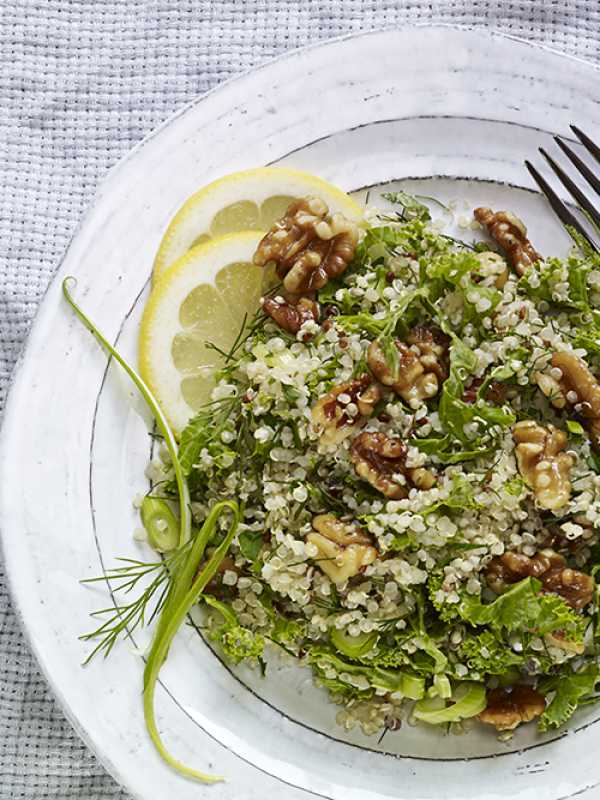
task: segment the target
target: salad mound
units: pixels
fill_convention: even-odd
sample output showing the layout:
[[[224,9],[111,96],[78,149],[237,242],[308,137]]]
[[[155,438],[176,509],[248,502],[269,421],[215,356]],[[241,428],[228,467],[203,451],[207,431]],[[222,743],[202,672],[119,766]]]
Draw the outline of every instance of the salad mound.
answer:
[[[490,237],[474,244],[453,240],[433,225],[427,207],[404,193],[393,193],[394,212],[367,211],[368,224],[361,230],[314,197],[296,202],[260,243],[254,263],[275,263],[280,284],[262,302],[261,310],[227,355],[210,402],[189,423],[180,437],[178,460],[189,484],[194,522],[201,525],[217,502],[235,496],[241,507],[239,527],[229,552],[201,597],[211,609],[209,635],[231,661],[263,662],[264,647],[280,648],[312,668],[315,679],[341,707],[337,722],[349,728],[359,723],[366,734],[399,727],[401,718],[437,725],[475,718],[504,732],[535,719],[543,732],[563,725],[581,703],[589,702],[600,679],[597,574],[600,509],[600,341],[600,258],[580,245],[566,260],[541,257],[529,242],[524,224],[512,214],[478,208],[474,214]],[[156,477],[169,480],[169,464],[156,463]]]

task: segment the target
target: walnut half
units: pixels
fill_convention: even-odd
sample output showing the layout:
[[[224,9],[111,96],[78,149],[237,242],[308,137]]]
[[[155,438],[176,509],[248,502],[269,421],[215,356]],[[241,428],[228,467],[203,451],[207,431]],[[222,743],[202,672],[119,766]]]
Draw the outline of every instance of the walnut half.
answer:
[[[561,393],[562,406],[553,403],[558,407],[562,407],[566,404],[572,405],[581,416],[590,435],[592,444],[596,449],[600,449],[600,384],[583,360],[570,352],[562,351],[553,353],[552,362],[552,367],[560,369],[562,376],[558,382]]]
[[[352,523],[346,523],[329,514],[315,516],[312,523],[315,530],[307,535],[307,541],[315,546],[318,552],[316,559],[318,567],[336,584],[340,584],[360,573],[367,566],[375,561],[378,555],[377,550],[373,547],[371,538],[356,525]]]
[[[309,298],[301,298],[295,303],[291,303],[277,297],[266,297],[261,300],[261,304],[263,311],[275,321],[280,328],[292,334],[298,333],[304,323],[310,320],[317,322],[320,315],[319,304],[315,301]]]
[[[515,729],[519,724],[528,722],[541,715],[545,709],[545,698],[529,686],[519,684],[510,687],[487,690],[487,706],[478,716],[479,720],[487,724],[491,724],[499,731],[506,731]]]
[[[370,343],[367,353],[367,363],[376,378],[383,384],[392,388],[412,408],[416,409],[426,400],[437,394],[441,384],[447,376],[447,356],[449,340],[441,330],[417,325],[408,335],[406,343],[395,339],[394,345],[398,354],[398,365],[394,372],[386,358],[380,343],[376,340]]]
[[[321,398],[317,402],[312,409],[311,415],[313,424],[320,433],[320,440],[323,445],[330,446],[338,444],[363,426],[381,398],[381,388],[373,382],[371,376],[364,375],[360,378],[351,380],[335,386]]]
[[[515,453],[519,470],[524,479],[533,489],[538,507],[545,509],[554,510],[563,506],[568,502],[571,492],[570,471],[575,461],[570,454],[563,452],[567,443],[567,437],[565,433],[551,425],[546,428],[531,420],[524,420],[516,424],[513,430],[513,437],[516,444]]]
[[[523,222],[511,212],[503,211],[493,212],[490,208],[480,207],[474,210],[475,219],[486,229],[489,234],[507,254],[510,264],[519,275],[523,275],[532,264],[542,259],[541,255],[536,251],[527,237],[527,230]]]
[[[379,432],[364,432],[355,439],[351,446],[350,456],[354,464],[357,475],[368,482],[375,488],[390,499],[401,499],[408,495],[407,482],[421,489],[429,489],[435,484],[435,476],[425,468],[406,468],[407,449],[400,439],[388,436]]]
[[[549,593],[554,593],[559,595],[572,607],[576,609],[582,609],[591,602],[594,593],[595,583],[592,577],[577,570],[572,569],[566,566],[561,566],[550,570],[541,577],[544,590]]]
[[[311,293],[323,287],[329,279],[341,275],[352,260],[358,240],[358,229],[356,224],[339,213],[331,215],[325,202],[318,197],[308,197],[292,202],[283,216],[261,240],[254,256],[254,263],[263,267],[270,262],[275,262],[277,275],[283,282],[284,290],[294,295]]]
[[[503,593],[509,586],[527,577],[533,577],[541,581],[543,592],[558,594],[572,607],[578,610],[583,608],[592,600],[595,586],[594,581],[589,575],[568,567],[565,557],[550,549],[543,549],[530,558],[522,553],[508,552],[491,560],[487,567],[486,578],[489,587],[497,594]]]
[[[566,564],[564,557],[550,549],[545,549],[530,557],[520,553],[510,551],[492,559],[487,566],[486,579],[489,586],[496,594],[501,594],[511,585],[527,577],[534,577],[538,579],[551,568],[560,567]]]

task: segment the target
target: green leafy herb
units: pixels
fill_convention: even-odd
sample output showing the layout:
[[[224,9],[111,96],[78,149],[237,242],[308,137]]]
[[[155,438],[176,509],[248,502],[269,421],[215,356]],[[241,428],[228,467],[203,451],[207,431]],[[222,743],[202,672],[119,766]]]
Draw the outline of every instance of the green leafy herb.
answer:
[[[239,398],[235,397],[211,403],[199,411],[188,423],[182,432],[180,438],[178,454],[178,460],[185,475],[189,475],[194,465],[197,461],[203,448],[208,448],[213,441],[220,441],[220,435],[231,422],[234,410],[240,403]]]
[[[220,613],[225,622],[211,630],[209,638],[219,644],[227,657],[236,664],[243,660],[262,659],[264,647],[264,638],[248,629],[241,626],[232,608],[226,604],[219,601],[207,594],[202,597],[206,603]]]
[[[599,666],[593,665],[580,672],[569,675],[561,674],[543,679],[540,683],[539,688],[541,692],[547,695],[553,692],[554,696],[539,719],[540,730],[545,731],[555,729],[563,725],[572,715],[582,701],[594,691],[597,684],[600,680]]]
[[[419,201],[415,196],[403,191],[382,193],[382,197],[392,203],[400,205],[402,209],[401,217],[404,221],[417,220],[427,222],[431,220],[431,215],[428,207]]]
[[[238,540],[241,553],[247,560],[253,563],[257,561],[260,552],[264,544],[263,532],[259,531],[248,531],[246,530],[239,534]]]
[[[568,606],[562,598],[551,594],[540,594],[541,583],[533,578],[526,578],[516,583],[490,603],[483,603],[479,597],[469,595],[464,591],[457,604],[439,603],[435,597],[439,579],[429,580],[430,596],[442,619],[448,621],[458,618],[475,626],[488,626],[495,633],[522,631],[533,632],[539,635],[560,630],[569,641],[582,642],[585,629],[585,619]]]
[[[109,586],[115,597],[115,605],[95,612],[91,615],[104,620],[95,630],[79,637],[84,641],[94,641],[99,640],[83,663],[88,663],[96,655],[100,653],[107,657],[119,639],[125,636],[131,636],[136,629],[152,623],[163,606],[171,574],[184,557],[187,548],[183,547],[163,560],[148,563],[126,558],[117,559],[123,565],[114,568],[103,575],[82,580],[83,584],[104,583]],[[140,587],[141,591],[135,599],[121,602],[119,595],[127,594]]]
[[[498,638],[491,631],[487,630],[477,635],[468,635],[461,644],[460,651],[461,659],[474,671],[486,675],[501,675],[506,673],[514,667],[522,666],[525,658],[524,654],[517,654],[506,642]]]
[[[475,486],[463,476],[459,475],[454,475],[452,479],[452,484],[449,492],[447,496],[436,501],[427,506],[420,511],[421,516],[426,516],[443,508],[451,510],[470,509],[477,509],[481,505],[474,499]]]
[[[477,361],[475,353],[451,332],[451,339],[449,376],[444,383],[439,402],[439,416],[443,427],[448,433],[443,436],[413,440],[414,445],[423,452],[434,455],[444,463],[456,463],[488,454],[494,451],[499,430],[513,424],[516,418],[514,412],[507,406],[499,407],[487,402],[479,394],[475,403],[467,403],[464,399],[466,378],[475,372]]]
[[[112,616],[95,631],[85,636],[86,639],[100,638],[100,642],[87,660],[101,650],[107,655],[120,635],[147,621],[147,611],[150,601],[161,591],[149,619],[158,618],[144,672],[143,702],[146,725],[153,744],[165,762],[185,776],[210,783],[223,779],[190,768],[171,755],[164,745],[156,724],[154,702],[156,682],[172,641],[189,611],[214,575],[227,552],[236,533],[240,518],[240,512],[237,502],[226,500],[214,505],[199,532],[192,538],[189,492],[185,474],[178,459],[175,437],[158,403],[142,379],[99,331],[74,300],[69,289],[74,278],[66,278],[62,285],[64,296],[79,318],[97,340],[123,368],[137,387],[152,413],[169,452],[178,490],[180,509],[179,544],[164,565],[141,565],[137,562],[129,562],[125,568],[118,568],[104,577],[109,583],[116,580],[119,585],[117,589],[127,592],[133,589],[141,579],[157,572],[150,584],[134,602],[115,608]],[[218,521],[223,513],[228,513],[232,519],[229,529],[221,539],[207,563],[200,569],[200,564],[207,546],[214,538]]]
[[[271,633],[271,639],[279,644],[290,646],[296,646],[306,637],[306,622],[299,620],[287,618],[281,614],[277,614],[274,623]]]

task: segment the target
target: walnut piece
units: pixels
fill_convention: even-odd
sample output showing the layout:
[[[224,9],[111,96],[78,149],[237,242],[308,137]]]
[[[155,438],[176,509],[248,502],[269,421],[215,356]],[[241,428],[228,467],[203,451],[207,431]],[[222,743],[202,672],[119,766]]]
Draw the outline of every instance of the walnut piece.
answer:
[[[357,544],[372,545],[372,540],[370,536],[354,523],[346,522],[339,519],[331,514],[321,514],[314,517],[312,523],[313,527],[316,531],[335,543],[344,546],[351,544]]]
[[[450,338],[437,326],[416,325],[412,328],[407,337],[407,343],[417,351],[421,363],[425,370],[435,373],[442,383],[448,376],[448,357]]]
[[[263,267],[270,262],[275,262],[277,275],[282,281],[286,291],[295,295],[313,292],[323,287],[329,279],[341,275],[353,258],[358,239],[358,228],[355,223],[338,213],[331,215],[325,202],[318,197],[306,197],[292,203],[281,218],[261,240],[254,256],[254,263]]]
[[[568,441],[565,433],[551,425],[546,428],[531,420],[524,420],[516,424],[513,430],[513,438],[516,444],[515,451],[519,471],[525,480],[533,489],[537,504],[540,508],[554,510],[563,506],[568,502],[571,492],[570,471],[574,463],[573,455],[563,452]]]
[[[317,302],[309,298],[301,298],[295,303],[288,302],[279,297],[269,297],[261,299],[261,304],[263,311],[275,321],[280,328],[292,334],[298,333],[304,323],[310,320],[318,322],[320,314],[319,305]]]
[[[556,407],[560,408],[567,404],[572,405],[581,416],[590,436],[591,442],[595,449],[600,449],[600,384],[588,367],[584,360],[569,352],[562,351],[553,353],[551,367],[561,369],[562,376],[558,382],[561,391],[563,406],[553,403]]]
[[[558,409],[563,409],[567,404],[566,396],[558,380],[548,373],[540,372],[535,372],[532,377],[534,381],[553,406]]]
[[[510,264],[519,275],[523,275],[532,264],[542,259],[541,255],[536,251],[527,237],[527,229],[521,220],[512,213],[504,211],[493,212],[490,208],[480,207],[474,210],[475,219],[486,229],[489,234],[507,254]]]
[[[321,398],[317,402],[313,407],[311,413],[313,425],[320,431],[320,442],[326,446],[336,445],[355,432],[366,423],[367,419],[373,412],[375,406],[381,398],[381,388],[373,382],[371,376],[365,374],[360,378],[351,380],[335,386]]]
[[[495,405],[502,405],[506,402],[507,390],[506,385],[493,379],[489,384],[485,392],[484,399]],[[479,378],[473,378],[470,384],[465,390],[462,397],[463,401],[468,404],[476,403],[478,391],[484,382],[484,377]]]
[[[315,530],[307,535],[307,541],[317,547],[318,553],[316,558],[318,567],[336,584],[340,584],[361,572],[367,566],[375,561],[379,552],[373,547],[371,538],[356,525],[352,523],[346,523],[329,514],[315,516],[312,523]]]
[[[541,577],[544,590],[549,593],[554,593],[559,595],[572,607],[576,609],[582,609],[591,602],[594,593],[595,583],[591,576],[564,566],[551,569]]]
[[[489,586],[496,594],[502,594],[510,585],[528,577],[534,577],[538,579],[550,569],[564,566],[566,562],[564,557],[549,549],[537,552],[532,558],[523,554],[510,551],[492,559],[487,566],[486,579]]]
[[[545,709],[545,698],[529,686],[518,684],[511,687],[488,690],[487,695],[487,706],[478,716],[479,720],[487,724],[491,724],[499,731],[506,731],[515,729],[519,724],[528,722],[541,715]]]
[[[383,384],[392,388],[411,408],[416,409],[426,400],[436,395],[442,383],[448,375],[447,358],[449,339],[440,329],[415,326],[408,335],[406,343],[395,339],[394,345],[398,353],[398,364],[395,372],[387,361],[381,344],[376,340],[370,343],[367,353],[367,363],[376,378]]]
[[[565,557],[550,549],[543,549],[530,558],[523,554],[509,551],[491,560],[487,567],[486,578],[489,587],[497,594],[502,594],[509,586],[527,577],[534,577],[542,583],[542,591],[559,595],[573,608],[582,610],[592,599],[595,585],[593,579],[588,575],[568,567]]]
[[[421,489],[429,489],[435,484],[435,478],[429,470],[422,468],[406,468],[407,449],[400,439],[391,437],[379,432],[363,432],[351,444],[350,456],[354,464],[357,475],[368,482],[375,488],[390,499],[401,499],[408,495],[407,481]]]

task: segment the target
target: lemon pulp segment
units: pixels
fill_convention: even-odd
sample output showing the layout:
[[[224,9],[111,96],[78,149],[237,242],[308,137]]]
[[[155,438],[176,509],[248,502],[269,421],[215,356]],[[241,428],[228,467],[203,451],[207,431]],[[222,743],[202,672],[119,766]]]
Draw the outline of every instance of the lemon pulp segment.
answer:
[[[191,416],[208,401],[215,383],[214,374],[225,363],[225,356],[247,322],[252,320],[265,286],[266,272],[252,263],[252,256],[263,234],[246,231],[216,238],[192,248],[172,266],[154,286],[143,315],[140,331],[139,356],[141,374],[159,401],[176,433],[180,433]]]

